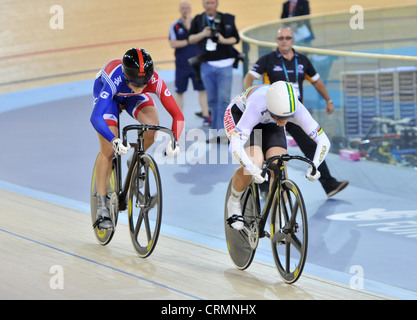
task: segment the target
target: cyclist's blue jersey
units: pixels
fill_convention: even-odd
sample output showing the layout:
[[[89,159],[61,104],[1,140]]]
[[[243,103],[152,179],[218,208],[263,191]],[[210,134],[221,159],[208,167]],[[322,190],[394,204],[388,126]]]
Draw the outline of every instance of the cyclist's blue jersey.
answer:
[[[172,128],[177,140],[182,132],[184,121],[184,117],[176,102],[162,78],[155,72],[141,94],[137,94],[127,86],[122,70],[121,59],[115,59],[108,62],[98,73],[94,85],[94,108],[90,120],[96,131],[109,141],[115,137],[108,127],[108,117],[118,118],[118,108],[119,104],[133,104],[137,106],[140,104],[154,105],[154,104],[148,93],[152,93],[156,95],[173,119]]]
[[[261,123],[275,123],[266,105],[266,94],[270,85],[266,84],[264,85],[252,86],[240,95],[234,98],[226,109],[224,121],[226,132],[230,140],[229,150],[239,163],[248,169],[254,165],[244,150],[244,146],[255,126]],[[304,105],[298,99],[296,111],[287,121],[300,126],[309,137],[317,143],[315,154],[313,159],[311,159],[317,168],[324,160],[330,149],[330,141],[319,124],[314,119]],[[231,107],[236,106],[242,111],[242,115],[236,124],[231,113]]]

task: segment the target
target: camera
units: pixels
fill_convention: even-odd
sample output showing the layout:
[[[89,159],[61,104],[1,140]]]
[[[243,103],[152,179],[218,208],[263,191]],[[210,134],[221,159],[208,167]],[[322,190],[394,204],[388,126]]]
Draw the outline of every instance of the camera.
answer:
[[[217,43],[219,39],[219,32],[215,26],[213,27],[212,25],[211,30],[211,37],[210,37],[213,42]]]
[[[214,20],[212,25],[210,26],[211,30],[211,37],[210,37],[213,42],[217,43],[219,38],[219,32],[220,32],[219,28],[218,28],[221,22],[220,18],[216,17]]]

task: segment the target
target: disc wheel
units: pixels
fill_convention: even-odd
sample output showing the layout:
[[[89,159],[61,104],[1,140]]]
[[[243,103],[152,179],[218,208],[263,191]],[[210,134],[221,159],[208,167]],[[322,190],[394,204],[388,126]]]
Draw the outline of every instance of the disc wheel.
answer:
[[[301,275],[306,260],[308,240],[308,230],[306,210],[303,198],[297,185],[292,180],[284,180],[281,187],[277,192],[280,192],[279,203],[276,196],[272,207],[271,222],[271,240],[272,250],[276,266],[282,279],[288,283],[293,283],[298,280]]]
[[[111,218],[115,227],[116,227],[118,218],[118,185],[117,172],[115,167],[115,163],[113,163],[107,192],[106,203],[108,209],[109,209]],[[90,192],[90,205],[91,219],[93,225],[96,220],[97,206],[97,196],[96,173],[96,163],[95,163],[92,176]],[[107,245],[111,240],[115,232],[115,228],[111,229],[101,229],[97,226],[93,228],[95,236],[97,240],[100,245]]]
[[[229,214],[228,216],[227,202],[231,193],[231,185],[232,181],[231,179],[226,194],[224,214],[225,228],[225,235],[229,254],[236,268],[243,270],[247,269],[250,265],[254,257],[257,247],[259,239],[259,234],[258,225],[256,219],[257,215],[259,215],[259,207],[257,204],[252,186],[250,186],[246,189],[241,198],[241,203],[242,213],[245,223],[246,228],[242,230],[237,230],[231,227],[227,221]]]
[[[150,156],[144,153],[135,165],[133,170],[129,188],[128,211],[130,235],[134,247],[138,255],[143,258],[148,257],[153,251],[156,245],[159,235],[162,216],[162,191],[159,171],[154,159]]]

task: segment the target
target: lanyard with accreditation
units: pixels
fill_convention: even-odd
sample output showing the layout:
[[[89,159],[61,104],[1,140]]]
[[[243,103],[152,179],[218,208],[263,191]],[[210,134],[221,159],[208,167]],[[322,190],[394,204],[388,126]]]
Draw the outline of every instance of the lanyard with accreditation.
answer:
[[[286,81],[291,83],[293,87],[297,94],[298,98],[300,98],[300,93],[298,79],[298,60],[297,56],[293,57],[295,58],[295,74],[296,80],[295,78],[295,83],[290,82],[286,66],[284,62],[284,60],[281,55],[282,66],[286,79]]]
[[[217,43],[212,40],[211,38],[207,38],[206,43],[206,50],[209,51],[216,51],[217,47]],[[213,19],[209,19],[206,15],[206,21],[207,25],[211,27],[213,29],[215,29],[215,25],[216,19],[217,17]]]

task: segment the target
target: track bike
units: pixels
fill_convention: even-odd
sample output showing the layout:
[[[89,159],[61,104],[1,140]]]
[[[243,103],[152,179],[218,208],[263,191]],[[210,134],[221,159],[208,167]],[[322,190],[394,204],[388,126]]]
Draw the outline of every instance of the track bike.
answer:
[[[137,143],[129,143],[134,149],[133,155],[129,165],[128,163],[128,172],[122,185],[122,171],[121,156],[117,154],[113,157],[112,164],[112,169],[107,193],[106,202],[114,228],[110,229],[101,229],[96,225],[97,199],[96,172],[96,163],[94,166],[90,194],[90,202],[91,216],[94,232],[99,244],[106,245],[110,242],[115,232],[119,213],[127,209],[128,211],[129,230],[133,246],[139,256],[146,259],[153,251],[158,240],[162,216],[162,191],[160,174],[156,163],[152,156],[145,152],[143,135],[146,131],[153,130],[164,132],[171,136],[171,140],[173,144],[173,149],[175,146],[175,136],[172,130],[160,126],[139,124],[125,126],[122,131],[123,144],[127,146],[127,135],[128,131],[137,130]]]
[[[284,163],[293,160],[301,160],[313,166],[312,174],[316,174],[316,169],[312,161],[300,156],[291,156],[286,154],[269,158],[264,163],[262,173],[263,177],[269,169],[273,174],[272,184],[262,211],[261,209],[258,185],[252,182],[241,196],[242,217],[235,216],[229,218],[227,204],[231,191],[232,179],[230,180],[226,195],[224,216],[225,220],[225,233],[228,250],[232,261],[238,269],[243,270],[249,267],[254,257],[260,238],[270,238],[274,260],[281,278],[287,283],[295,283],[299,278],[303,270],[307,255],[308,235],[308,228],[306,208],[301,192],[296,183],[288,179]],[[245,224],[242,230],[235,230],[230,224],[238,220]],[[271,212],[270,233],[265,230],[268,217]]]

